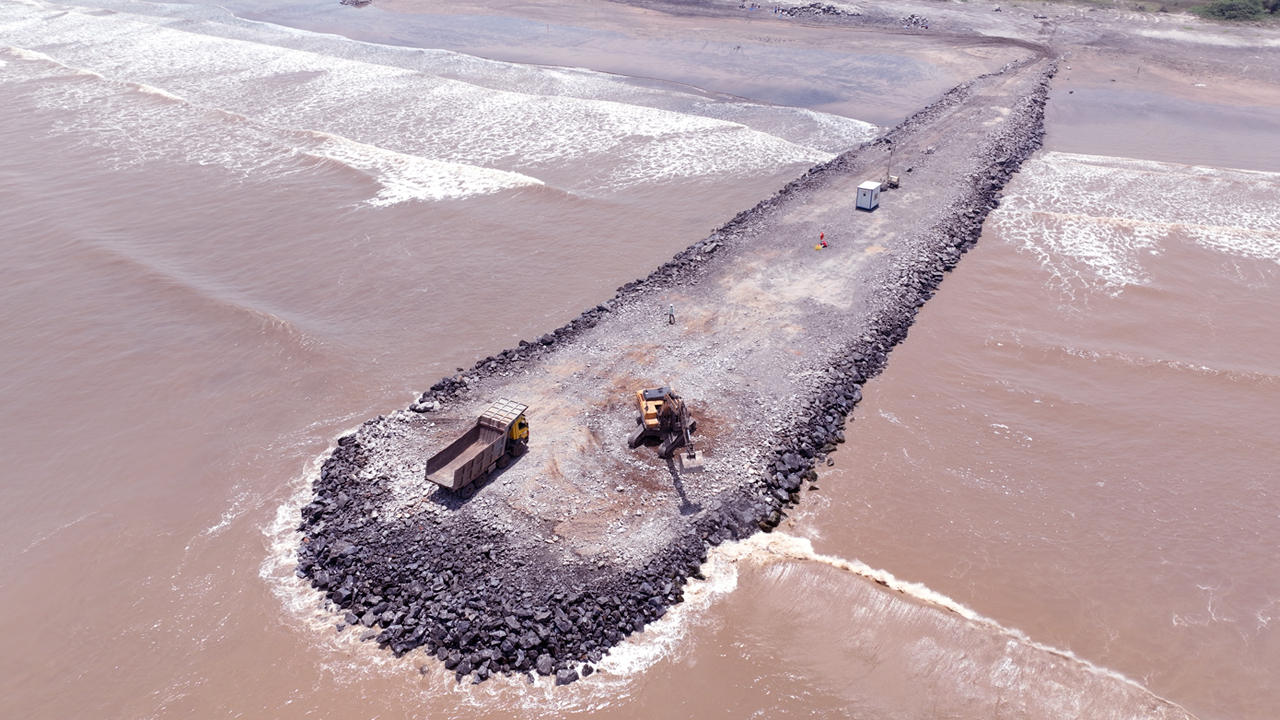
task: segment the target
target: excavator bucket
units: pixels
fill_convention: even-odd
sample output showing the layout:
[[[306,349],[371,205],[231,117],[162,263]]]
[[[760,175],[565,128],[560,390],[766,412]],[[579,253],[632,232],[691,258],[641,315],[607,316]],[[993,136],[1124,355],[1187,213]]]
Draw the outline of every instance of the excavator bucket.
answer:
[[[681,473],[692,473],[701,472],[704,468],[704,463],[703,454],[699,451],[688,452],[682,451],[677,454]]]

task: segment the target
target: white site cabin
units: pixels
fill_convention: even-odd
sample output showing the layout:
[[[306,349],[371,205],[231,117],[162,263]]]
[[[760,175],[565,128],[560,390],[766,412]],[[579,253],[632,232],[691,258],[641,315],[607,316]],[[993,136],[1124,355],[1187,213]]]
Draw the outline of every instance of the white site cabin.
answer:
[[[858,186],[856,207],[863,210],[872,211],[878,207],[881,188],[881,183],[873,181],[866,181]]]

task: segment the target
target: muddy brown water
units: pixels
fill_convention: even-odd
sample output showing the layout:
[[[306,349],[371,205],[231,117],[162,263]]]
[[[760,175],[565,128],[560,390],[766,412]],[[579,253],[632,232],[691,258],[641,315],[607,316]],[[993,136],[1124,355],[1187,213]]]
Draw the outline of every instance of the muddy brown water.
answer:
[[[1179,717],[1175,702],[1201,718],[1269,718],[1280,703],[1275,629],[1280,509],[1276,471],[1280,289],[1279,168],[1257,150],[1255,129],[1273,121],[1275,109],[1213,105],[1222,118],[1211,158],[1173,133],[1092,134],[1082,127],[1102,117],[1119,123],[1156,101],[1113,88],[1098,115],[1050,105],[1047,151],[1023,169],[977,246],[946,281],[859,408],[835,464],[778,533],[716,551],[685,605],[603,664],[599,677],[560,690],[513,681],[463,688],[418,656],[398,660],[340,633],[290,573],[288,531],[316,459],[343,429],[403,405],[443,373],[557,325],[685,246],[803,169],[812,146],[680,125],[661,154],[596,144],[588,123],[561,128],[588,160],[532,144],[485,166],[546,183],[415,163],[409,146],[388,157],[289,133],[354,129],[314,127],[308,118],[254,115],[287,92],[365,119],[378,110],[344,90],[369,84],[357,69],[292,65],[239,86],[248,99],[237,111],[194,95],[234,68],[140,70],[152,28],[120,4],[79,19],[122,51],[93,55],[84,34],[33,49],[29,37],[51,38],[60,8],[5,2],[0,44],[27,50],[0,54],[0,192],[4,470],[0,494],[0,714],[6,717],[708,717]],[[727,133],[749,162],[712,178],[687,169]],[[689,117],[639,115],[617,108],[653,132]],[[224,32],[252,45],[277,41],[251,25]],[[456,136],[459,147],[506,147],[493,129],[482,139]],[[689,98],[667,93],[643,106],[689,109]],[[1158,121],[1189,134],[1200,121],[1163,114]],[[585,166],[600,169],[593,184],[570,185]],[[767,130],[796,120],[782,115],[756,121]],[[616,101],[627,93],[611,84],[593,90]]]

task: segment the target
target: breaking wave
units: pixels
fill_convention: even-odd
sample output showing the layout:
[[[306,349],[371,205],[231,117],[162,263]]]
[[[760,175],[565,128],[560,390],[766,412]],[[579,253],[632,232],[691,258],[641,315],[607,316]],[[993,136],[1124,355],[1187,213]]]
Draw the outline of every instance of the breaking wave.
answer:
[[[439,200],[491,193],[523,186],[538,186],[543,184],[540,180],[516,173],[428,159],[387,150],[325,133],[314,133],[321,143],[305,153],[337,161],[354,168],[368,172],[376,178],[382,187],[377,196],[367,202],[375,206],[385,206],[412,200]]]
[[[67,131],[102,135],[98,142],[115,149],[115,163],[126,164],[182,155],[188,162],[211,163],[248,172],[285,172],[289,156],[299,153],[340,161],[376,178],[382,187],[369,202],[381,206],[412,200],[436,200],[544,183],[578,195],[605,196],[656,183],[721,181],[726,178],[794,173],[874,136],[878,130],[867,123],[800,109],[775,107],[675,88],[646,87],[619,77],[589,71],[512,65],[446,52],[380,46],[237,19],[216,8],[101,1],[97,5],[118,10],[110,15],[49,4],[0,3],[0,38],[14,57],[55,62],[60,72],[91,73],[107,85],[91,89],[64,83],[43,86],[44,102],[75,114],[63,124]],[[170,102],[172,106],[138,102],[138,95]],[[315,133],[334,139],[314,146]]]
[[[231,112],[199,107],[180,95],[147,84],[106,80],[101,74],[64,64],[43,53],[8,46],[1,51],[19,59],[43,63],[50,72],[43,76],[97,81],[47,84],[34,91],[42,107],[75,110],[75,119],[59,123],[59,132],[78,135],[88,127],[95,131],[89,144],[112,150],[110,163],[117,168],[173,159],[192,164],[218,166],[248,176],[279,177],[300,171],[299,155],[333,161],[373,178],[382,187],[367,204],[380,207],[413,200],[440,200],[492,193],[514,188],[542,185],[538,179],[511,172],[432,160],[387,150],[323,132],[278,130]]]
[[[1069,290],[1098,288],[1113,292],[1152,281],[1144,260],[1160,254],[1167,243],[1186,242],[1236,257],[1280,261],[1280,173],[1199,167],[1141,160],[1046,152],[1027,162],[999,210],[991,215],[992,226],[1008,241],[1031,252],[1064,288]]]

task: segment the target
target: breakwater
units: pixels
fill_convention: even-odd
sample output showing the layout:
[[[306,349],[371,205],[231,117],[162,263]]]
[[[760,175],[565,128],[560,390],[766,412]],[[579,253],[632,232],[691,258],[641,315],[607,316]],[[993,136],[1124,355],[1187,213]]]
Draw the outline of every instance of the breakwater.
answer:
[[[905,338],[918,310],[977,237],[1004,184],[1041,143],[1043,108],[1055,65],[1040,54],[955,88],[881,138],[813,169],[648,275],[553,332],[479,360],[471,369],[437,382],[408,409],[369,421],[337,442],[315,483],[316,498],[302,509],[297,570],[331,601],[339,626],[401,654],[421,648],[463,677],[480,681],[495,673],[535,672],[566,683],[591,674],[603,653],[680,602],[687,577],[696,576],[709,546],[775,527],[842,441],[841,427],[861,397],[861,384],[884,368],[890,349]],[[531,453],[472,492],[456,494],[430,487],[422,477],[425,458],[453,437],[498,395],[530,404]],[[668,381],[683,392],[703,426],[699,443],[710,458],[706,473],[684,477],[621,442],[632,417],[628,396],[637,386]],[[886,193],[880,210],[868,215],[851,207],[851,188],[896,166],[903,188]],[[669,304],[678,304],[680,324],[668,330],[659,315]],[[833,249],[810,249],[824,227]]]

